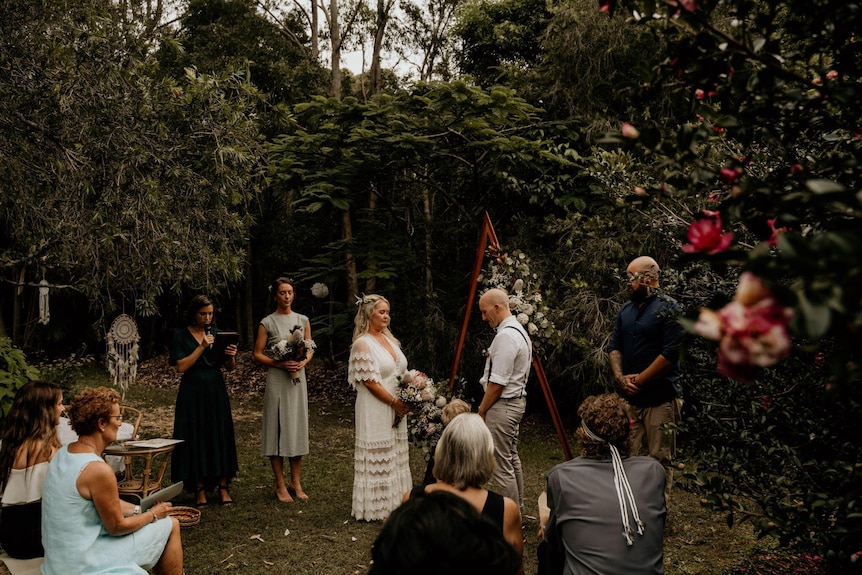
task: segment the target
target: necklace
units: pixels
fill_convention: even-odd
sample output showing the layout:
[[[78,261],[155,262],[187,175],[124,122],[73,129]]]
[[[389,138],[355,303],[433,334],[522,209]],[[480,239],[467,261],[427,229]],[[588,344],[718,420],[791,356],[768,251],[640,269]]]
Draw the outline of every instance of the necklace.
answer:
[[[79,438],[77,442],[88,447],[93,450],[94,453],[98,455],[99,453],[98,449],[94,446],[82,440],[84,439]]]

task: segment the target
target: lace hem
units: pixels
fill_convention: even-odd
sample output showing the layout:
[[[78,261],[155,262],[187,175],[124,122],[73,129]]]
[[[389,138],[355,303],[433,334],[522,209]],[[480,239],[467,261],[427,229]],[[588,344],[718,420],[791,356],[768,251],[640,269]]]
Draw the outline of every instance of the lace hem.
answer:
[[[383,520],[399,505],[404,494],[412,485],[409,467],[409,456],[406,444],[399,443],[390,448],[378,449],[365,449],[357,446],[354,459],[355,471],[352,504],[352,515],[358,520]]]

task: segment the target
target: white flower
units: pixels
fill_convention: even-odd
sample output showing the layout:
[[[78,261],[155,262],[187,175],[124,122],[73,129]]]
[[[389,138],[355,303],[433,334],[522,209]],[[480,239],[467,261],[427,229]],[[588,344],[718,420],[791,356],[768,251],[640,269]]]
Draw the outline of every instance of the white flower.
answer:
[[[445,396],[439,395],[436,401],[436,406],[440,408],[442,408],[446,406],[447,402],[447,400]]]
[[[329,294],[329,290],[325,283],[317,282],[312,285],[311,290],[312,295],[318,299],[322,299],[326,298]]]
[[[531,336],[536,334],[538,332],[538,328],[534,323],[530,322],[527,324],[527,328],[528,332]]]
[[[525,325],[529,322],[529,317],[527,314],[523,313],[519,313],[516,318],[517,320],[520,324]]]
[[[514,292],[520,292],[522,291],[524,286],[524,282],[523,280],[519,278],[514,282],[513,289]]]
[[[533,314],[535,310],[534,306],[531,305],[527,303],[526,303],[521,307],[521,311],[529,316]]]

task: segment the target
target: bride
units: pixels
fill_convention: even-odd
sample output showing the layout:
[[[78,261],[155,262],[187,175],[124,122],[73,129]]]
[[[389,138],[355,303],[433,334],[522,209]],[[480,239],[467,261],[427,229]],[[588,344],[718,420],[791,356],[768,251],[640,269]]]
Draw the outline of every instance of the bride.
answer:
[[[390,318],[390,304],[383,296],[371,294],[359,299],[349,363],[348,381],[357,392],[355,408],[355,433],[354,480],[352,502],[352,516],[359,520],[383,520],[400,504],[403,493],[412,486],[409,462],[406,414],[411,408],[397,397],[398,377],[406,372],[407,360],[400,348],[400,343],[389,330]],[[402,417],[397,426],[392,425],[396,415]]]

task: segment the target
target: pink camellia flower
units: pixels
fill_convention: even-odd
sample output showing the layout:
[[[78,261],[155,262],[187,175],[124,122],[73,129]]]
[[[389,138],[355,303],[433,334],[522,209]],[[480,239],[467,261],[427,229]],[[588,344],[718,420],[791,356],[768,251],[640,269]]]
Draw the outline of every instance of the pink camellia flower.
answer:
[[[728,185],[732,185],[742,174],[741,170],[738,169],[725,167],[720,170],[719,175],[719,179],[724,183]]]
[[[704,252],[711,255],[724,251],[733,243],[733,232],[722,233],[722,222],[719,212],[703,211],[706,217],[691,223],[688,229],[688,239],[690,243],[682,246],[682,250],[687,253]]]
[[[803,166],[797,163],[791,166],[790,171],[793,176],[801,174],[804,170]]]
[[[826,78],[830,80],[834,80],[838,78],[838,72],[835,70],[831,70],[827,72],[826,77]]]
[[[705,91],[699,88],[695,90],[695,96],[696,98],[701,100],[705,98],[706,94],[705,95]]]
[[[622,126],[622,136],[631,139],[637,139],[639,136],[639,131],[631,123],[625,122]]]
[[[776,245],[778,235],[787,231],[787,228],[785,227],[776,228],[775,224],[776,224],[777,219],[773,218],[768,220],[767,221],[771,231],[771,235],[767,242],[769,245],[774,246]]]
[[[719,341],[719,371],[729,377],[742,381],[747,381],[753,378],[758,368],[773,365],[788,355],[792,347],[788,327],[793,314],[791,309],[780,306],[767,286],[756,276],[750,272],[744,272],[741,277],[734,299],[718,312],[703,308],[693,330],[703,337]]]

